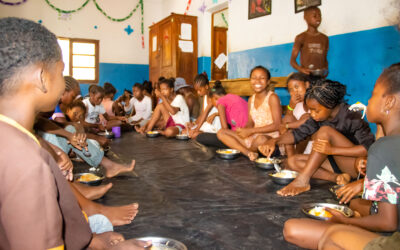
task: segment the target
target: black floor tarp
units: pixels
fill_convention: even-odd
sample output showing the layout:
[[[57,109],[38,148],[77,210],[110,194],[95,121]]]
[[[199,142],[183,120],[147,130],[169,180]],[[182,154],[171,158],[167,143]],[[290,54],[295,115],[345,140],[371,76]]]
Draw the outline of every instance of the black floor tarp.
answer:
[[[291,217],[303,217],[300,209],[301,203],[333,201],[327,187],[333,184],[312,182],[312,191],[294,197],[284,198],[277,195],[276,191],[283,186],[275,185],[268,175],[268,171],[257,168],[244,156],[232,161],[221,160],[215,156],[213,150],[208,150],[191,141],[180,141],[161,137],[149,138],[132,132],[123,134],[123,138],[115,139],[111,142],[112,150],[107,157],[128,164],[132,158],[137,160],[135,170],[138,176],[124,175],[104,181],[113,183],[113,187],[99,202],[106,205],[122,205],[138,201],[141,211],[130,225],[115,227],[115,231],[122,233],[127,238],[132,238],[148,236],[162,236],[182,241],[190,250],[201,249],[298,249],[283,239],[282,231],[284,222]]]

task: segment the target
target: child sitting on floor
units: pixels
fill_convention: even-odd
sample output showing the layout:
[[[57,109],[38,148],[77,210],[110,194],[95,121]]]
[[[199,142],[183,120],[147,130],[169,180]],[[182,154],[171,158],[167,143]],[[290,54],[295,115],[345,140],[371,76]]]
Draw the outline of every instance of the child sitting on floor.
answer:
[[[368,206],[370,212],[361,217],[346,217],[341,213],[331,209],[326,210],[333,215],[327,222],[317,221],[309,219],[294,219],[288,220],[285,224],[284,231],[285,239],[304,248],[317,248],[318,242],[321,238],[322,234],[334,223],[347,224],[363,228],[371,231],[380,232],[391,232],[400,230],[400,184],[398,180],[400,179],[400,161],[398,151],[400,147],[400,64],[389,67],[383,72],[376,82],[372,95],[368,102],[367,115],[368,120],[382,126],[383,130],[385,136],[376,141],[368,150],[368,157],[362,199],[371,201]],[[350,243],[351,239],[345,237],[341,239],[344,243]]]
[[[199,115],[200,109],[199,101],[198,98],[193,91],[193,90],[192,86],[188,85],[185,80],[185,79],[181,77],[177,77],[175,80],[174,87],[176,93],[182,95],[185,99],[186,104],[188,105],[190,116],[190,120],[193,121],[197,119]]]
[[[127,118],[118,116],[114,117],[109,117],[101,103],[104,97],[105,92],[102,87],[95,85],[91,85],[89,92],[89,98],[84,99],[83,102],[85,104],[87,111],[85,118],[85,127],[97,129],[103,131],[106,129],[110,130],[113,126],[119,126],[123,123],[120,121],[125,121]]]
[[[218,114],[217,108],[212,105],[212,101],[208,94],[210,88],[208,79],[206,74],[202,73],[197,75],[194,80],[194,87],[199,97],[203,98],[202,103],[201,112],[197,120],[193,124],[189,124],[188,130],[188,134],[193,140],[201,133],[211,133],[215,134],[221,127],[220,118],[217,116],[214,117],[214,114]],[[208,121],[209,118],[214,120],[210,124]]]
[[[346,93],[346,86],[334,81],[321,79],[316,81],[313,86],[307,89],[305,97],[306,104],[310,111],[311,118],[298,128],[288,132],[275,139],[271,139],[259,148],[264,155],[269,156],[274,152],[276,144],[280,145],[295,144],[313,135],[313,149],[310,155],[294,155],[288,159],[289,167],[299,172],[298,177],[287,186],[277,192],[279,194],[283,196],[293,196],[309,190],[310,186],[309,182],[311,177],[344,184],[350,180],[350,176],[354,178],[357,174],[353,166],[355,161],[359,157],[366,156],[370,145],[375,141],[374,136],[371,132],[368,123],[361,118],[361,113],[350,111],[348,104],[344,103],[343,99]]]
[[[156,98],[160,98],[162,102],[157,104],[157,105],[150,120],[146,125],[142,127],[137,129],[138,132],[143,133],[150,131],[156,126],[161,129],[161,133],[167,137],[174,137],[178,134],[180,134],[185,127],[185,124],[189,122],[189,110],[187,105],[182,95],[177,95],[174,90],[174,79],[162,79],[159,84],[159,89],[155,89]]]
[[[239,128],[243,128],[247,124],[248,116],[248,112],[247,103],[244,99],[239,96],[232,94],[227,94],[225,90],[220,81],[217,80],[214,85],[209,91],[209,96],[214,107],[217,108],[218,112],[211,115],[207,118],[207,122],[212,123],[215,117],[219,116],[221,125],[221,129],[231,129],[235,131]],[[197,138],[197,142],[198,141],[206,146],[219,147],[226,147],[226,145],[221,142],[217,136],[218,134],[208,133],[203,137]]]
[[[107,82],[105,83],[104,84],[104,93],[105,91],[104,97],[101,104],[104,108],[106,112],[110,118],[115,116],[114,109],[114,102],[113,100],[116,93],[117,92],[115,88],[111,83]]]
[[[129,102],[129,106],[127,108],[125,105],[125,111],[129,111],[131,115],[128,120],[129,123],[134,125],[138,125],[140,127],[145,125],[149,120],[151,116],[152,112],[152,101],[150,97],[146,95],[144,95],[144,87],[142,84],[136,83],[132,88],[132,90],[133,96]]]
[[[287,109],[280,128],[280,133],[283,134],[288,130],[295,129],[299,127],[310,118],[309,111],[304,101],[304,97],[307,89],[310,83],[307,75],[297,72],[292,74],[288,77],[287,82],[288,90],[291,96],[289,104],[287,105]],[[295,145],[285,145],[285,151],[287,156],[290,157],[296,154],[300,154],[304,152],[304,154],[309,154],[311,151],[312,143],[307,139]]]
[[[314,6],[311,6],[304,10],[304,18],[308,26],[308,30],[296,36],[292,51],[290,62],[293,68],[305,74],[309,75],[309,74],[320,77],[326,77],[328,73],[328,66],[327,55],[329,47],[329,40],[327,36],[323,34],[318,31],[318,27],[321,22],[321,12],[319,8]],[[300,64],[299,66],[296,60],[300,52]]]
[[[257,148],[271,138],[277,138],[279,135],[279,128],[281,121],[282,111],[279,98],[272,90],[269,90],[270,78],[270,71],[262,66],[257,66],[251,70],[250,77],[251,86],[255,94],[252,95],[249,100],[248,111],[249,115],[247,123],[244,128],[237,128],[236,131],[230,130],[225,128],[220,130],[217,134],[219,140],[229,147],[238,150],[252,161],[256,160],[258,156]]]

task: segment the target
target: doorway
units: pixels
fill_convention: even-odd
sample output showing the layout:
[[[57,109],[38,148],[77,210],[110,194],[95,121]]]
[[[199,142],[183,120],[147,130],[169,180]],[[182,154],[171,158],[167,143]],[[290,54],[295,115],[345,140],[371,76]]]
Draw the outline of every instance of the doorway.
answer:
[[[226,8],[212,13],[211,30],[211,79],[216,80],[227,79],[228,67],[227,41],[228,27],[229,27],[228,20],[228,8]]]

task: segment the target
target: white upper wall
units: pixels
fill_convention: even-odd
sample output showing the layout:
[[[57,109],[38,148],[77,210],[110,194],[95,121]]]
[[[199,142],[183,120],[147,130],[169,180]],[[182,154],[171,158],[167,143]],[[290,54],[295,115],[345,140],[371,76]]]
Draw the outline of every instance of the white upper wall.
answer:
[[[229,12],[228,51],[233,52],[255,48],[293,42],[296,35],[306,30],[307,26],[303,18],[303,12],[294,14],[294,0],[284,0],[272,1],[272,14],[248,20],[248,1],[238,0],[231,0],[229,6]],[[329,36],[339,34],[371,29],[396,24],[398,23],[400,0],[322,0],[322,4],[320,7],[322,14],[322,22],[319,30]]]
[[[58,36],[74,38],[83,38],[100,40],[100,62],[109,63],[148,64],[148,28],[154,21],[162,19],[162,0],[144,0],[144,25],[145,49],[142,48],[141,35],[141,12],[140,7],[128,20],[121,22],[115,22],[108,19],[97,9],[93,1],[90,1],[82,10],[71,14],[67,20],[60,19],[58,12],[49,7],[45,1],[31,0],[19,6],[10,6],[0,5],[0,17],[6,17],[11,16],[27,18],[36,22],[42,19],[42,24]],[[138,0],[120,0],[116,1],[104,0],[96,0],[102,9],[110,16],[116,18],[122,18],[128,15],[138,2]],[[78,8],[84,1],[82,0],[51,0],[50,2],[55,6],[61,9],[69,10]],[[135,30],[130,36],[123,30],[129,25]],[[97,29],[93,28],[97,25]]]
[[[144,0],[144,20],[145,50],[141,45],[140,22],[140,9],[129,19],[123,22],[114,22],[108,19],[98,11],[92,0],[80,11],[71,15],[67,20],[60,19],[57,11],[53,10],[42,0],[31,0],[19,6],[8,6],[0,4],[0,17],[13,16],[26,18],[35,21],[42,20],[44,25],[58,36],[100,40],[100,62],[113,63],[148,64],[148,27],[166,17],[172,12],[180,14],[184,14],[188,0]],[[307,29],[303,18],[303,13],[294,14],[294,0],[272,0],[272,14],[270,15],[248,20],[248,0],[218,0],[218,4],[213,4],[213,0],[204,0],[207,10],[203,13],[198,9],[203,4],[203,0],[192,0],[188,15],[198,16],[198,56],[211,56],[211,12],[215,11],[219,6],[229,3],[228,16],[229,29],[228,34],[228,51],[233,52],[285,43],[293,42],[296,35]],[[396,24],[398,20],[400,0],[322,0],[321,10],[323,19],[319,30],[328,35],[333,35],[371,29]],[[96,0],[99,4],[110,16],[118,18],[126,16],[136,5],[139,0]],[[50,0],[54,5],[62,9],[75,9],[82,4],[84,0]],[[124,30],[129,24],[135,31],[129,36]],[[93,26],[98,26],[97,30]]]

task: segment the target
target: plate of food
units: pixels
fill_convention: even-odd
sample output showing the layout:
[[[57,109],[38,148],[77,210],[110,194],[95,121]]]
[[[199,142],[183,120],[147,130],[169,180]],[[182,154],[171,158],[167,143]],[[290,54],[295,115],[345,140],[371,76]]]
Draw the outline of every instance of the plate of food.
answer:
[[[320,220],[327,220],[332,217],[332,214],[325,209],[327,208],[333,209],[335,210],[342,213],[342,214],[347,217],[351,217],[355,214],[354,213],[349,207],[342,205],[327,203],[311,203],[307,204],[302,205],[302,212],[308,217]]]
[[[235,159],[240,156],[240,151],[235,149],[220,149],[216,150],[216,152],[219,157],[223,159],[231,160]]]
[[[276,158],[259,158],[254,161],[256,167],[258,167],[262,169],[270,170],[274,169],[274,164],[280,164],[281,162],[281,160]]]
[[[186,134],[178,134],[177,136],[176,134],[176,139],[181,140],[188,140],[189,138],[190,137]]]
[[[274,183],[281,185],[286,185],[293,181],[298,175],[298,172],[289,170],[281,170],[283,171],[271,173],[269,174],[271,177]]]
[[[110,139],[114,138],[114,134],[113,132],[105,131],[103,132],[99,132],[98,135],[103,136],[108,139]]]
[[[100,174],[98,174],[87,172],[89,173],[83,173],[75,174],[74,177],[75,181],[93,186],[95,186],[100,185],[102,181],[104,178],[104,176]]]
[[[331,193],[333,197],[336,201],[340,201],[340,199],[337,195],[337,190],[344,186],[345,185],[335,185],[331,187],[330,186],[329,190]],[[352,199],[361,198],[362,196],[362,192],[360,192],[360,193],[352,198]]]
[[[147,137],[152,138],[158,137],[160,134],[160,132],[158,131],[148,131],[146,134]]]
[[[152,245],[145,249],[156,250],[187,250],[187,247],[181,242],[173,239],[162,237],[157,237],[149,236],[151,237],[146,237],[136,238],[136,240],[145,241],[151,241]]]

